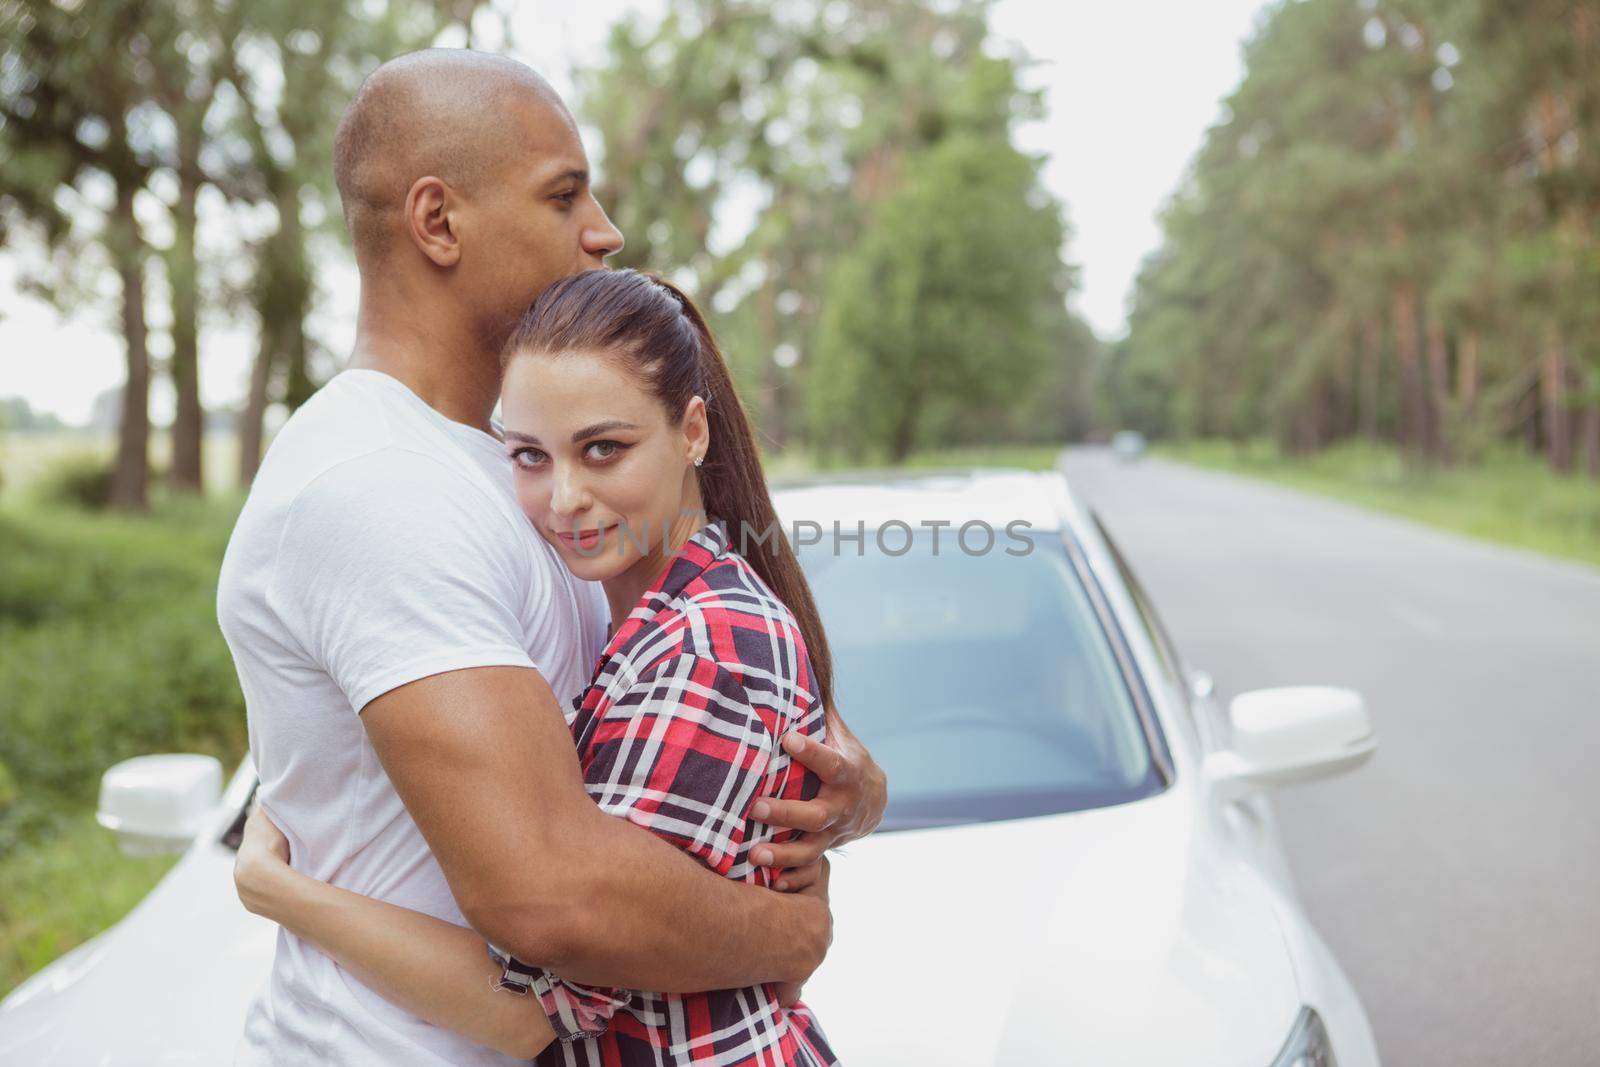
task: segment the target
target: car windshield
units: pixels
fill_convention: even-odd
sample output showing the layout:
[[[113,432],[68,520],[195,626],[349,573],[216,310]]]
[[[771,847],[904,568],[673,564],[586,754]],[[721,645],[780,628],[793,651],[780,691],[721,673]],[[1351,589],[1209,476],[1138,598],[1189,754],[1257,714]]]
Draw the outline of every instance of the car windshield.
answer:
[[[903,555],[885,555],[872,535],[836,554],[828,544],[800,552],[821,612],[835,663],[835,699],[852,728],[888,773],[890,793],[886,830],[1006,819],[1108,806],[1155,793],[1164,785],[1108,639],[1058,534],[1034,532],[1021,543],[1002,539],[990,553],[967,555],[947,532],[936,547],[929,530],[923,530]],[[896,553],[907,539],[895,530],[883,546]]]

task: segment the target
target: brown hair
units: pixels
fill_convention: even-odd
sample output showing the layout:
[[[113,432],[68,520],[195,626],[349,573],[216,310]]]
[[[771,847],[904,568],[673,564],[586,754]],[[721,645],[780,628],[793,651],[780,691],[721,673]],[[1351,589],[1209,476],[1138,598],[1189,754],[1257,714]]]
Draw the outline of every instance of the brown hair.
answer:
[[[796,619],[809,654],[815,687],[823,706],[832,707],[832,662],[821,621],[808,582],[788,541],[781,532],[761,464],[751,423],[736,391],[726,363],[698,307],[680,289],[661,278],[631,270],[594,269],[560,280],[546,289],[521,320],[504,347],[506,361],[522,353],[550,354],[586,349],[615,355],[637,374],[674,419],[680,419],[694,395],[705,400],[710,435],[709,449],[696,473],[706,512],[728,525],[731,537],[744,548],[746,531],[774,535],[747,558],[751,566]]]

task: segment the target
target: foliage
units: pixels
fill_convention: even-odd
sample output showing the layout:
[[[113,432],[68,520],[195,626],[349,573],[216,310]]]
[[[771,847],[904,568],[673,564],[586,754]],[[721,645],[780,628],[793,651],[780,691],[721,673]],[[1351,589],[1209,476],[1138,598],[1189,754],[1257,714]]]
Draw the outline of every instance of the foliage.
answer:
[[[988,35],[989,0],[930,5],[904,0],[809,0],[783,5],[758,5],[727,0],[672,0],[659,20],[627,19],[612,31],[605,58],[581,82],[576,111],[598,131],[599,195],[629,241],[616,263],[672,273],[706,305],[763,435],[779,447],[808,447],[833,431],[803,416],[819,404],[807,392],[830,389],[823,320],[840,260],[867,255],[860,248],[927,158],[947,143],[978,140],[1003,159],[1020,159],[1009,144],[1014,121],[1040,112],[1039,99],[1019,88],[1020,57],[1003,54]],[[1083,372],[1095,344],[1089,330],[1059,307],[1025,315],[1067,324],[1048,335],[1062,354],[1043,389],[1024,391],[1022,365],[1010,400],[1031,399],[1033,411],[988,412],[981,424],[992,438],[1055,436],[1083,423]],[[1006,186],[1026,191],[1057,242],[1039,268],[1061,306],[1072,282],[1060,259],[1064,234],[1057,206],[1044,204],[1032,178]],[[945,358],[943,350],[921,355],[929,367]]]
[[[1600,175],[1600,81],[1592,77],[1600,44],[1600,3],[1506,4],[1485,0],[1286,0],[1269,7],[1246,51],[1247,72],[1164,215],[1165,241],[1140,274],[1128,336],[1105,383],[1121,422],[1152,432],[1236,438],[1270,434],[1286,449],[1305,453],[1350,436],[1398,443],[1413,460],[1444,463],[1481,457],[1503,441],[1534,442],[1556,469],[1567,469],[1581,450],[1591,474],[1600,475],[1599,243],[1594,231]]]
[[[21,397],[0,397],[0,433],[13,432],[30,432],[59,430],[64,428],[62,421],[52,413],[35,411],[26,399]]]
[[[337,242],[339,215],[331,184],[331,139],[339,115],[365,74],[387,57],[429,44],[458,20],[470,22],[477,2],[402,0],[384,3],[209,3],[202,0],[107,0],[94,4],[15,0],[0,5],[0,240],[35,237],[50,254],[19,283],[63,309],[106,308],[103,274],[114,272],[127,365],[113,496],[121,506],[143,508],[148,478],[148,394],[153,370],[169,370],[178,396],[173,448],[174,484],[193,493],[201,490],[204,415],[198,398],[202,311],[253,309],[262,332],[257,369],[244,413],[243,482],[254,473],[265,406],[275,398],[295,407],[315,389],[320,349],[306,327],[317,299],[311,244],[321,228]],[[204,257],[198,237],[207,195],[214,229],[234,229],[231,241]],[[159,294],[167,297],[167,314],[149,312]],[[171,358],[152,364],[162,342],[170,344]]]
[[[1057,207],[1039,195],[1035,163],[1002,140],[960,135],[910,159],[905,186],[884,199],[856,243],[838,257],[825,293],[811,396],[816,439],[837,455],[883,454],[899,463],[919,444],[988,428],[985,409],[1006,408],[1036,389],[1068,326],[1065,298],[1068,278],[1059,261],[1063,231]]]
[[[113,470],[111,464],[93,453],[79,453],[65,456],[55,461],[37,476],[31,488],[32,495],[42,506],[95,511],[107,507],[111,500],[111,485]]]
[[[47,836],[63,813],[92,805],[100,772],[122,758],[153,751],[189,749],[236,760],[243,750],[243,707],[231,659],[215,622],[215,579],[235,507],[176,501],[147,519],[91,517],[58,512],[0,513],[0,720],[0,759],[14,782],[12,802],[0,810],[0,855],[25,840]]]

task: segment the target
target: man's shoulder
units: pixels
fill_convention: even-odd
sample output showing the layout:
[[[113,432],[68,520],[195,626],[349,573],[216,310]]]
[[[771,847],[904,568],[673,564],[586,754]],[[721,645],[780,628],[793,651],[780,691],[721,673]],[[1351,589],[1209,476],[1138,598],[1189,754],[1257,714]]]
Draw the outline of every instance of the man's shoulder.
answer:
[[[381,388],[351,378],[348,371],[325,386],[283,426],[256,478],[230,542],[230,554],[276,567],[297,554],[335,555],[357,553],[406,560],[408,568],[460,569],[471,556],[521,571],[527,562],[528,540],[486,472],[444,431],[430,433],[430,423],[401,409],[398,418],[414,420],[399,426]]]
[[[415,417],[375,378],[381,377],[370,372],[347,371],[335,376],[292,414],[274,438],[264,458],[258,478],[308,482],[327,469],[404,442],[404,432],[396,423]]]
[[[288,420],[273,441],[250,492],[251,503],[258,497],[296,514],[326,510],[360,522],[359,508],[376,508],[379,513],[439,514],[451,504],[477,509],[495,500],[492,485],[445,428],[400,387],[376,372],[344,371],[321,389]]]

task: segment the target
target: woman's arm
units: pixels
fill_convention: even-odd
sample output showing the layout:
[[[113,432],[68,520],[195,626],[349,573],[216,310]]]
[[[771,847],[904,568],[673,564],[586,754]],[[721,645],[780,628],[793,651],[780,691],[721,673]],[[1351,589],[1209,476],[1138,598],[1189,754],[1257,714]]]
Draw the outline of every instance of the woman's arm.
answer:
[[[276,922],[317,947],[367,986],[410,1013],[514,1057],[531,1059],[554,1040],[554,1032],[537,998],[499,990],[495,986],[503,971],[489,958],[483,939],[471,929],[323,883],[288,866],[288,841],[258,806],[247,819],[235,866],[236,889],[247,910]]]

